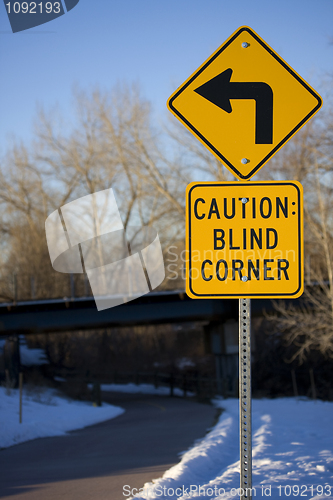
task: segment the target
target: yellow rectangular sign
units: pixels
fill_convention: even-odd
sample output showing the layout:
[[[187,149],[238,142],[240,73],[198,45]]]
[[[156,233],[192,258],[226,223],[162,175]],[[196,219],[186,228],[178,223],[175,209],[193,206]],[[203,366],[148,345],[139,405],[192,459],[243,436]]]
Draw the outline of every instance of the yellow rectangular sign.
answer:
[[[224,183],[196,182],[188,185],[186,193],[186,293],[192,298],[297,298],[303,293],[303,187],[298,181],[266,181],[264,182],[230,182]]]

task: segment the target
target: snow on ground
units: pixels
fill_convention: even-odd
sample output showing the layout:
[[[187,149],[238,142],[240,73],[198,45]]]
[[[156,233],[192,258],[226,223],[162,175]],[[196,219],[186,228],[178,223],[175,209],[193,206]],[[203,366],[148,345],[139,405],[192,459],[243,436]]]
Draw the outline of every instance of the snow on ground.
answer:
[[[274,499],[304,497],[310,499],[333,499],[333,434],[332,429],[333,403],[285,398],[270,400],[253,400],[253,496]],[[138,500],[186,500],[190,498],[220,499],[227,500],[239,497],[239,458],[238,399],[218,399],[213,402],[223,411],[216,426],[190,450],[184,453],[180,463],[168,470],[163,477],[145,485],[142,492],[136,495],[129,485],[124,490],[124,499],[133,496]],[[23,403],[23,423],[19,425],[19,391],[10,389],[10,396],[4,387],[0,387],[0,448],[6,447],[39,437],[62,435],[68,431],[80,428],[113,418],[124,412],[122,408],[104,404],[100,407],[93,407],[91,403],[72,401],[61,397],[52,389],[24,392]],[[145,384],[110,384],[101,386],[101,390],[151,394],[169,394],[169,389]]]
[[[140,384],[128,383],[126,384],[101,384],[101,391],[116,392],[126,393],[141,394],[146,394],[162,396],[170,396],[170,387],[156,387],[151,384]],[[184,391],[178,388],[174,388],[173,393],[176,396],[184,396]],[[190,396],[195,395],[187,391],[187,395]],[[88,388],[93,388],[92,384],[88,384]]]
[[[9,391],[0,386],[0,448],[4,448],[29,440],[41,437],[57,436],[65,434],[68,431],[81,428],[107,420],[115,417],[125,412],[122,408],[106,404],[104,404],[100,407],[94,407],[91,403],[75,401],[58,396],[55,390],[49,389],[36,388],[32,391],[23,390],[22,421],[21,425],[19,422],[19,391],[11,389]]]
[[[37,366],[41,365],[48,364],[49,362],[45,353],[44,349],[34,348],[30,348],[25,344],[20,344],[20,361],[22,365],[27,367],[30,366]]]
[[[333,498],[333,434],[332,429],[333,403],[327,402],[284,398],[271,400],[253,400],[253,486],[257,497],[277,499],[299,497],[321,499]],[[239,459],[238,400],[233,399],[221,400],[215,400],[216,406],[224,409],[217,424],[206,437],[183,455],[181,462],[166,472],[163,477],[144,485],[144,491],[137,494],[128,487],[124,492],[126,499],[133,495],[135,499],[164,500],[186,499],[190,498],[223,499],[239,498]]]
[[[32,366],[37,366],[46,364],[50,363],[45,353],[45,350],[40,348],[30,348],[27,346],[26,339],[24,335],[19,335],[20,357],[20,362],[22,365],[27,367]],[[6,342],[6,338],[0,338],[0,354],[3,354],[4,349]]]

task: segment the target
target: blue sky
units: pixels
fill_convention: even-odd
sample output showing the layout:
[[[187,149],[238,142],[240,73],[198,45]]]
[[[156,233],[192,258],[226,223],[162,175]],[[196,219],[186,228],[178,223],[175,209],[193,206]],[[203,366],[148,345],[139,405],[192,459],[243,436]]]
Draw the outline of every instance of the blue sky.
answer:
[[[79,4],[65,15],[39,27],[16,34],[12,34],[4,5],[0,5],[0,154],[4,153],[13,136],[28,141],[32,138],[32,126],[38,104],[50,108],[57,104],[69,120],[73,112],[72,101],[72,89],[75,84],[87,90],[97,85],[104,89],[111,88],[118,82],[139,82],[144,96],[152,101],[157,117],[167,115],[166,100],[177,87],[240,26],[248,25],[255,31],[312,86],[319,91],[324,74],[333,73],[333,0],[216,0],[117,0],[80,0]]]

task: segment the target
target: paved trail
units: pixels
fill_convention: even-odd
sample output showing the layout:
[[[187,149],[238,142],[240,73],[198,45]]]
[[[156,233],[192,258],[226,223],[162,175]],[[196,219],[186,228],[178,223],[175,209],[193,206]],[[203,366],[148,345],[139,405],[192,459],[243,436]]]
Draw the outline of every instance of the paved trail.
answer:
[[[144,483],[161,476],[166,470],[179,461],[178,454],[191,446],[196,439],[203,437],[206,431],[213,423],[215,412],[214,407],[179,398],[157,397],[142,395],[134,395],[103,393],[103,400],[125,408],[126,412],[117,418],[70,433],[65,436],[38,439],[8,448],[0,451],[0,498],[9,500],[121,500],[127,498],[123,494],[123,486],[128,484],[132,488],[141,488]]]

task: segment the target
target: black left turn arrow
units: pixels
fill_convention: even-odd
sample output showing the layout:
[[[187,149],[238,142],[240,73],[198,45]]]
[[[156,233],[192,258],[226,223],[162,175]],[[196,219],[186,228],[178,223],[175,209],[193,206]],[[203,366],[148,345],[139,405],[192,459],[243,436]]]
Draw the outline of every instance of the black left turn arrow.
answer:
[[[261,82],[230,82],[233,70],[229,68],[196,89],[195,92],[228,113],[232,113],[230,99],[254,99],[256,102],[255,139],[256,144],[273,144],[273,92],[271,88],[268,84]]]

